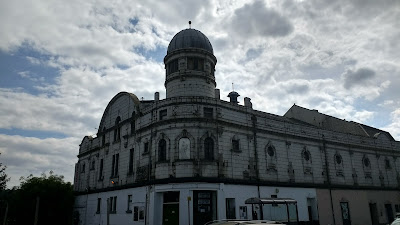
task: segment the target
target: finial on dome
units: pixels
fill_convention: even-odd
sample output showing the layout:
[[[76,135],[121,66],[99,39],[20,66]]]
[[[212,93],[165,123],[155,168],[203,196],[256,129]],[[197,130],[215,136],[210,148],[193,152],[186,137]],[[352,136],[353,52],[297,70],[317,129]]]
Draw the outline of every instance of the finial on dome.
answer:
[[[191,21],[189,21],[189,29],[191,29]]]

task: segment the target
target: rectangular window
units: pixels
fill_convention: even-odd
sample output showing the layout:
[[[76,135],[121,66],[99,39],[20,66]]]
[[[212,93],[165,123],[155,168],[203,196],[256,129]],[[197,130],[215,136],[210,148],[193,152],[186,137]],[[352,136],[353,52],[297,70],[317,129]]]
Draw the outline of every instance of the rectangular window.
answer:
[[[116,213],[117,200],[117,196],[113,196],[115,197],[110,197],[109,200],[109,207],[110,213]]]
[[[235,199],[233,198],[226,198],[226,218],[229,219],[236,219],[235,206]]]
[[[167,109],[163,109],[165,110],[160,110],[159,113],[159,119],[161,120],[165,119],[165,118],[167,115]]]
[[[128,174],[131,174],[129,175],[133,174],[133,163],[134,149],[132,149],[134,148],[130,149],[129,162]]]
[[[144,153],[148,153],[149,151],[149,142],[145,142],[144,145]]]
[[[133,211],[134,215],[134,221],[138,221],[139,219],[139,207],[137,206],[134,207],[134,213]]]
[[[143,221],[144,219],[144,214],[145,216],[144,210],[144,206],[141,206],[139,209],[139,221]]]
[[[112,162],[111,173],[111,177],[114,177],[114,173],[115,163],[115,155],[113,155],[112,158]]]
[[[117,204],[117,196],[114,196],[113,199],[112,212],[116,213],[117,209],[116,210]]]
[[[119,154],[116,154],[115,170],[115,172],[114,176],[118,176],[119,161]]]
[[[213,118],[213,108],[210,108],[204,107],[204,117],[207,118]]]
[[[239,140],[232,140],[232,150],[235,151],[240,151],[239,148]]]
[[[99,180],[103,180],[103,159],[101,159],[100,162],[99,176]]]
[[[119,159],[119,154],[115,154],[114,156],[113,154],[112,160],[111,177],[115,177],[118,176]]]
[[[94,170],[95,168],[95,161],[92,161],[91,165],[90,170]]]
[[[127,211],[125,212],[129,213],[132,213],[131,207],[132,201],[132,195],[128,195],[127,202]]]
[[[101,198],[98,198],[97,203],[97,208],[96,213],[99,214],[101,209]]]
[[[81,173],[85,173],[85,163],[83,163],[81,167]]]

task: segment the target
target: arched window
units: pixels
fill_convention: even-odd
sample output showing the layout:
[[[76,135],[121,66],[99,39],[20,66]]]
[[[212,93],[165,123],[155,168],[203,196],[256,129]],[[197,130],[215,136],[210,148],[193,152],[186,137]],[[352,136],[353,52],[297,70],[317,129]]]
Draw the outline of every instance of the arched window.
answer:
[[[166,145],[167,145],[165,140],[163,139],[162,138],[159,142],[158,147],[158,161],[166,161]]]
[[[270,157],[274,157],[275,153],[275,152],[272,146],[269,146],[267,149],[267,153]]]
[[[115,124],[114,137],[114,141],[119,141],[120,139],[120,132],[121,128],[120,128],[119,124],[121,120],[121,119],[119,115],[116,119]]]
[[[214,160],[214,142],[212,138],[208,137],[207,137],[204,142],[204,151],[205,159],[212,160]]]
[[[302,153],[303,159],[307,162],[309,162],[311,158],[311,155],[309,151],[305,149],[304,149]]]

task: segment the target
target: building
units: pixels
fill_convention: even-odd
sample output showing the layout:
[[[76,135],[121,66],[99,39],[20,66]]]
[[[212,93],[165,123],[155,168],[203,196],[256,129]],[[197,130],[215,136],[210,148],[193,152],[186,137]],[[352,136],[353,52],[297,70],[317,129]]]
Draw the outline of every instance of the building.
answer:
[[[84,136],[80,147],[75,172],[74,188],[77,193],[75,207],[78,224],[160,224],[200,225],[209,220],[231,218],[251,218],[262,211],[266,219],[279,220],[286,217],[286,210],[277,205],[272,205],[256,208],[254,214],[250,205],[245,205],[245,200],[252,197],[291,198],[297,200],[298,218],[304,224],[368,225],[389,223],[400,209],[400,158],[400,143],[394,140],[390,133],[358,123],[343,120],[295,105],[290,108],[284,116],[275,115],[253,109],[250,98],[244,97],[244,106],[238,103],[238,92],[229,93],[230,102],[222,100],[216,85],[214,72],[217,61],[211,44],[204,34],[194,29],[185,29],[176,34],[170,43],[164,60],[166,72],[166,99],[161,99],[156,91],[153,100],[139,100],[133,93],[119,92],[108,104],[99,125],[97,137]],[[291,206],[290,212],[297,210]]]

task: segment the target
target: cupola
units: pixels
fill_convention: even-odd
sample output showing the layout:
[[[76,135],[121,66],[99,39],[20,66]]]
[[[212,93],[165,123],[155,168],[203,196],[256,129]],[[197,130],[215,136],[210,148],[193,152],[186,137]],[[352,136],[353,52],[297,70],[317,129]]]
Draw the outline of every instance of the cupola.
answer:
[[[213,53],[213,48],[208,38],[199,30],[189,28],[179,32],[174,36],[169,44],[164,61],[166,72],[166,81],[165,79],[166,95],[167,98],[176,97],[201,96],[215,98],[215,91],[216,85],[214,73],[217,60]]]

